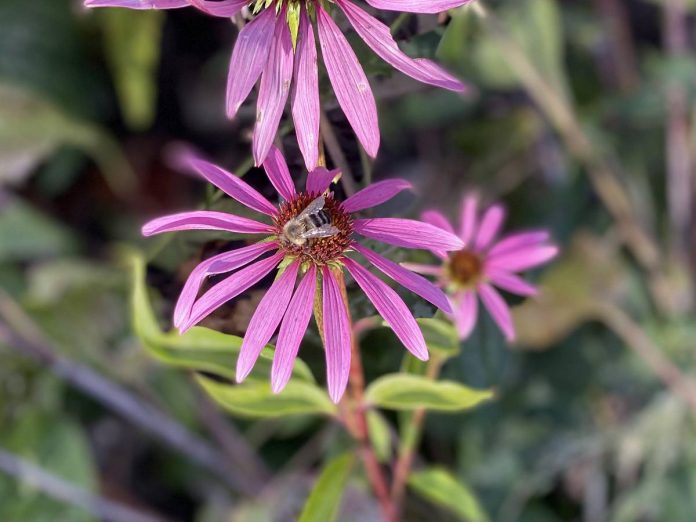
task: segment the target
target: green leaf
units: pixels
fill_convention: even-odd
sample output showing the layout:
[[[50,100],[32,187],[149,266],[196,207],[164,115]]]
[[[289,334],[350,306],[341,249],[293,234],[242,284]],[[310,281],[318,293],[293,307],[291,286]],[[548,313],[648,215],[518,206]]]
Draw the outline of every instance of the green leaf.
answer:
[[[145,261],[141,255],[131,253],[129,261],[132,267],[133,277],[131,300],[131,311],[134,331],[150,355],[163,362],[173,366],[212,373],[233,380],[235,363],[241,348],[242,338],[196,326],[182,335],[176,331],[162,332],[151,305],[145,281]],[[273,350],[267,346],[263,351],[248,379],[267,381],[270,375],[273,356]],[[296,359],[292,377],[310,382],[314,381],[311,371],[300,359]]]
[[[412,473],[409,478],[408,483],[411,489],[424,498],[435,504],[444,508],[456,515],[462,520],[468,522],[485,522],[489,520],[487,515],[474,494],[468,487],[460,482],[447,470],[440,468],[431,468],[423,471]]]
[[[324,468],[316,483],[300,516],[299,522],[331,522],[335,520],[339,511],[342,496],[352,468],[354,458],[353,454],[344,454],[332,459]]]
[[[480,403],[493,397],[493,392],[489,390],[476,390],[454,382],[446,381],[432,381],[421,376],[398,374],[391,374],[378,379],[369,386],[366,392],[366,400],[371,404],[382,408],[405,411],[423,408],[439,411],[460,411],[470,409],[476,406]]]
[[[447,358],[457,355],[460,351],[460,345],[458,335],[455,327],[451,322],[442,320],[437,318],[419,318],[417,320],[425,339],[427,347],[431,350]]]
[[[369,439],[379,461],[382,462],[388,462],[391,457],[392,449],[392,445],[390,427],[385,418],[378,412],[370,409],[367,413],[367,422]]]
[[[116,90],[120,100],[124,117],[130,127],[137,130],[146,128],[151,124],[155,116],[157,67],[159,62],[162,27],[164,19],[164,14],[156,10],[146,11],[133,11],[125,9],[108,9],[98,13],[102,16],[105,34],[107,57],[115,80]]]
[[[214,380],[201,375],[196,378],[202,387],[217,403],[230,412],[237,415],[258,418],[279,417],[293,415],[306,415],[310,414],[333,415],[338,411],[336,405],[331,402],[326,392],[315,384],[299,380],[291,380],[281,394],[274,394],[268,381],[249,379],[242,384],[231,384]]]

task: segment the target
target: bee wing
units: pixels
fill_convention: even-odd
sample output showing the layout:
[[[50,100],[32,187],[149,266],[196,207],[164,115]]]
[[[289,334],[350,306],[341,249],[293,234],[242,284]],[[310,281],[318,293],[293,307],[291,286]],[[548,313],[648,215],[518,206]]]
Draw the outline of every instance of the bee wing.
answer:
[[[304,239],[310,239],[323,238],[330,237],[339,233],[340,231],[336,226],[328,224],[320,227],[308,230],[302,233],[301,236]]]
[[[316,213],[320,211],[324,208],[325,203],[325,199],[323,195],[311,201],[308,205],[295,219],[300,220],[305,217]]]

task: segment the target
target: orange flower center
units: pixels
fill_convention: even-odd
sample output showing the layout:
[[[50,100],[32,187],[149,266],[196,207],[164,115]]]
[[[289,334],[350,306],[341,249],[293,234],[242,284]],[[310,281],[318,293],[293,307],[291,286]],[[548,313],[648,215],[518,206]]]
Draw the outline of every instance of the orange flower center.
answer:
[[[447,262],[446,269],[450,279],[458,285],[463,286],[470,286],[476,283],[479,279],[481,275],[483,263],[478,254],[469,250],[465,249],[450,254],[449,258]]]

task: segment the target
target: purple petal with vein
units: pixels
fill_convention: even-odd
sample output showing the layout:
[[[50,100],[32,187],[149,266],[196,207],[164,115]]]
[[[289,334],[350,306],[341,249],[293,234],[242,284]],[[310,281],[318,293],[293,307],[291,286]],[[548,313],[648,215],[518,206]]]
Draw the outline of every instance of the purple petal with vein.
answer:
[[[418,263],[402,262],[400,265],[410,271],[425,275],[435,276],[439,277],[443,275],[443,270],[442,266],[427,265]]]
[[[350,2],[346,0],[336,0],[336,2],[343,11],[358,34],[376,54],[391,65],[405,74],[419,81],[450,90],[460,92],[466,90],[465,85],[459,80],[431,61],[424,59],[413,59],[402,52],[393,38],[389,27]]]
[[[271,226],[257,221],[227,213],[212,211],[190,211],[161,217],[151,220],[142,227],[142,235],[147,236],[168,232],[190,230],[218,230],[236,233],[268,233],[274,231]]]
[[[341,174],[340,169],[329,170],[323,167],[319,167],[309,172],[306,183],[306,191],[312,193],[322,193],[327,190],[335,178]]]
[[[324,9],[317,5],[317,17],[320,42],[324,61],[328,75],[339,103],[360,142],[368,154],[372,157],[376,156],[379,148],[380,140],[376,103],[368,81],[365,74],[348,42],[342,32]]]
[[[201,285],[206,278],[211,275],[220,274],[233,271],[255,260],[262,254],[277,247],[277,243],[271,242],[263,242],[214,256],[199,263],[190,274],[180,294],[174,311],[173,320],[174,326],[178,328],[187,320]]]
[[[298,142],[301,151],[308,171],[314,170],[318,163],[318,144],[319,138],[320,104],[318,79],[317,52],[314,31],[304,6],[302,6],[294,67],[294,78],[291,101],[293,120],[295,125]]]
[[[376,8],[387,10],[416,13],[426,13],[431,14],[438,13],[467,4],[474,0],[365,0],[368,4]]]
[[[280,152],[275,146],[271,146],[267,156],[263,164],[265,170],[270,181],[276,190],[284,199],[288,201],[294,198],[296,193],[292,179],[286,161]]]
[[[228,18],[234,16],[244,7],[249,3],[249,0],[219,0],[215,1],[207,0],[190,0],[190,3],[202,11],[213,16]]]
[[[278,211],[266,198],[237,176],[197,156],[190,151],[186,150],[177,158],[183,165],[188,166],[209,182],[213,184],[228,195],[242,204],[252,209],[267,215],[275,215]]]
[[[339,402],[346,388],[350,371],[351,349],[351,330],[345,302],[339,285],[330,269],[324,265],[322,269],[323,321],[323,326],[327,372],[327,384],[330,397],[335,404]]]
[[[429,356],[423,335],[407,306],[394,290],[359,264],[346,257],[343,261],[347,269],[375,307],[407,349],[416,357],[421,360],[428,360]]]
[[[421,297],[447,313],[451,313],[452,309],[448,299],[442,290],[426,279],[381,256],[375,252],[361,245],[354,243],[352,248],[363,255],[368,261],[374,265],[386,275],[398,283]]]
[[[514,294],[527,297],[539,294],[537,288],[527,282],[519,276],[504,271],[492,269],[486,269],[486,275],[492,284],[502,289]]]
[[[489,256],[495,256],[525,247],[531,247],[539,245],[549,240],[550,234],[546,231],[532,231],[513,234],[503,238],[492,247],[489,252]]]
[[[264,347],[270,340],[281,321],[286,311],[292,295],[300,264],[298,260],[289,265],[275,281],[264,295],[252,317],[243,340],[236,368],[236,381],[239,383],[246,379]]]
[[[347,212],[351,213],[377,206],[391,199],[404,190],[408,190],[412,189],[412,185],[408,181],[401,179],[392,179],[374,183],[359,191],[347,199],[342,204],[342,208]]]
[[[456,309],[454,315],[455,325],[459,335],[459,340],[464,340],[468,338],[473,330],[477,321],[478,315],[478,303],[475,291],[463,291],[458,297],[458,301],[456,304]]]
[[[280,327],[271,373],[271,384],[274,394],[282,391],[291,377],[294,364],[301,342],[307,329],[312,312],[316,288],[316,267],[312,264],[299,285],[288,307]]]
[[[270,257],[257,262],[236,272],[214,286],[205,293],[194,303],[188,320],[179,327],[181,334],[207,316],[220,306],[237,296],[259,281],[264,277],[282,261],[284,254],[278,253]]]
[[[89,8],[100,7],[122,7],[141,10],[148,9],[170,9],[186,7],[191,5],[188,0],[85,0],[84,6]]]
[[[401,247],[443,251],[461,250],[464,245],[460,238],[453,234],[430,224],[408,219],[388,218],[356,219],[353,224],[356,232],[366,237]]]
[[[256,125],[254,130],[253,145],[253,155],[257,166],[263,163],[276,135],[281,118],[289,95],[293,73],[294,53],[290,31],[284,9],[278,17],[272,44],[268,55],[268,59],[261,78],[257,108]]]
[[[487,284],[481,284],[478,288],[479,294],[485,306],[503,333],[508,342],[514,341],[515,337],[514,325],[509,308],[503,299],[494,288]]]
[[[462,211],[460,219],[460,236],[466,245],[470,245],[474,237],[477,225],[478,197],[474,195],[467,195],[464,199],[462,207]]]
[[[488,247],[491,242],[500,231],[505,217],[505,209],[500,205],[494,205],[486,211],[482,219],[475,241],[475,249],[479,251]]]
[[[274,22],[275,16],[273,9],[266,9],[242,29],[239,34],[233,50],[229,68],[226,105],[228,118],[233,119],[241,105],[248,96],[261,74],[267,62],[275,26]]]
[[[555,246],[545,246],[536,246],[511,250],[504,253],[493,256],[489,256],[486,261],[486,266],[492,268],[497,268],[502,269],[508,272],[515,272],[527,270],[547,262],[558,254],[558,248]]]

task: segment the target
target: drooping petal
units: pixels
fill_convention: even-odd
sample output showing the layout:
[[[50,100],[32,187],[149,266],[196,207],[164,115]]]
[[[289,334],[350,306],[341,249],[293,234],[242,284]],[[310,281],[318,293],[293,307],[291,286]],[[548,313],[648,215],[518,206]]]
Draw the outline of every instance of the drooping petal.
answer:
[[[261,242],[249,246],[220,254],[205,260],[196,266],[189,276],[180,294],[174,311],[173,320],[174,326],[178,328],[187,320],[199,290],[204,280],[209,276],[233,271],[257,259],[262,254],[278,247],[276,242]]]
[[[261,79],[257,104],[257,113],[253,141],[253,155],[257,166],[264,162],[276,136],[278,127],[288,98],[292,81],[293,71],[294,55],[290,31],[284,9],[277,19],[272,43]]]
[[[191,5],[188,0],[84,0],[84,6],[89,8],[102,7],[121,7],[140,10],[151,9],[172,9],[186,7]]]
[[[391,199],[404,190],[408,190],[412,189],[412,184],[404,179],[391,179],[372,184],[352,195],[342,203],[342,207],[346,212],[351,213],[377,206]]]
[[[268,233],[273,231],[271,226],[251,219],[226,213],[214,211],[191,211],[165,216],[151,220],[142,227],[142,233],[145,237],[166,232],[189,230],[218,230],[236,233]]]
[[[407,349],[416,357],[421,360],[428,360],[429,356],[423,335],[414,318],[406,305],[394,290],[359,264],[346,257],[343,262],[350,273],[375,307]]]
[[[340,169],[329,170],[322,167],[318,167],[308,173],[306,184],[306,191],[312,193],[321,193],[325,192],[336,178],[341,175]]]
[[[249,3],[249,0],[189,0],[191,4],[207,14],[214,16],[228,18],[235,16],[239,11]]]
[[[324,9],[317,5],[317,18],[320,43],[327,72],[338,101],[360,142],[368,154],[372,157],[376,156],[379,148],[380,140],[376,103],[366,76],[358,61],[356,56],[342,32]]]
[[[293,120],[295,125],[298,143],[308,171],[315,169],[318,163],[319,152],[318,148],[320,119],[320,104],[318,78],[317,53],[314,31],[304,6],[302,6],[297,41],[294,69],[294,78],[291,101]]]
[[[510,250],[504,253],[493,256],[489,256],[486,261],[487,266],[504,270],[508,272],[517,272],[527,270],[548,262],[558,254],[558,249],[556,246],[542,245]]]
[[[485,306],[503,333],[508,342],[514,341],[515,335],[514,324],[508,306],[498,292],[491,286],[487,284],[481,284],[478,288],[479,294]]]
[[[503,238],[494,245],[492,247],[489,251],[489,256],[495,256],[525,247],[531,247],[540,245],[548,241],[551,235],[546,231],[532,231],[513,234]]]
[[[272,256],[257,262],[236,272],[214,286],[201,296],[193,305],[189,318],[179,328],[182,333],[189,329],[222,305],[240,294],[262,279],[282,261],[284,254],[278,253]]]
[[[299,285],[289,305],[280,327],[273,362],[271,376],[271,385],[274,393],[279,393],[285,387],[291,376],[295,359],[311,317],[316,289],[316,268],[311,264],[309,269]]]
[[[263,164],[265,170],[270,181],[278,193],[287,201],[293,199],[296,194],[295,188],[289,170],[288,166],[282,154],[275,146],[271,146],[267,156]]]
[[[458,296],[454,315],[455,325],[459,335],[459,340],[464,340],[468,338],[475,327],[478,317],[478,303],[475,291],[464,291]]]
[[[474,238],[477,225],[478,197],[472,194],[467,194],[464,199],[460,219],[460,236],[466,245],[469,246]]]
[[[268,60],[269,51],[273,37],[275,26],[275,14],[273,9],[264,9],[257,17],[243,28],[239,34],[233,50],[229,68],[226,105],[228,118],[233,119],[236,115],[241,105],[248,96],[261,74]]]
[[[441,212],[434,210],[429,210],[421,213],[421,218],[423,221],[441,229],[445,230],[453,235],[455,233],[453,228],[449,221]]]
[[[487,210],[483,216],[481,222],[475,241],[475,249],[479,251],[486,248],[500,231],[505,217],[505,209],[500,205],[494,205]]]
[[[267,215],[275,215],[278,211],[268,200],[257,191],[237,176],[197,156],[187,149],[176,159],[184,165],[192,169],[205,179],[223,191],[228,195],[242,204],[252,209]]]
[[[491,269],[487,267],[485,271],[488,278],[492,284],[511,293],[526,297],[538,295],[538,289],[520,277],[514,274],[500,270]]]
[[[459,80],[431,61],[424,59],[413,59],[401,51],[392,36],[388,26],[347,0],[335,0],[343,11],[356,31],[360,36],[374,52],[391,65],[405,74],[419,81],[450,90],[460,92],[466,90],[465,85]]]
[[[430,224],[408,219],[388,218],[374,218],[370,219],[361,219],[353,221],[354,231],[366,237],[401,247],[443,251],[461,250],[464,245],[460,238],[451,233]]]
[[[451,313],[452,309],[448,299],[442,290],[426,279],[381,256],[375,252],[359,244],[353,243],[352,248],[363,255],[368,261],[374,265],[386,275],[398,283],[421,297],[447,313]]]
[[[343,395],[347,384],[350,370],[352,334],[345,302],[339,285],[334,275],[329,267],[323,266],[322,273],[323,329],[327,370],[327,383],[329,394],[333,402],[338,403]]]
[[[252,317],[243,340],[236,368],[236,379],[238,383],[244,381],[251,371],[263,348],[270,340],[281,321],[286,311],[292,295],[300,263],[296,260],[288,266],[265,293]]]
[[[464,5],[474,0],[365,0],[368,4],[376,8],[387,10],[416,13],[424,13],[431,14],[438,13]]]

